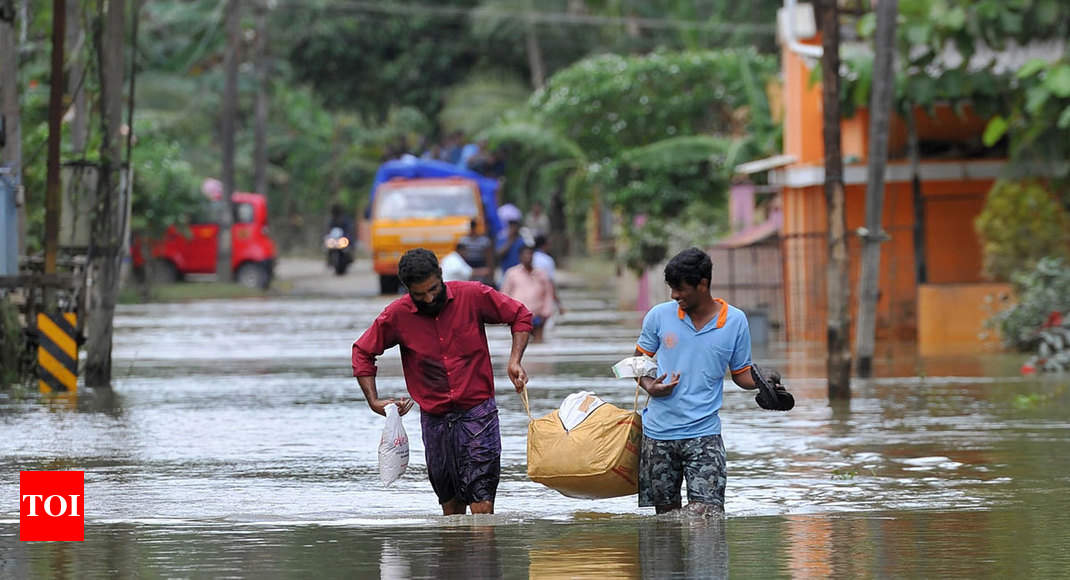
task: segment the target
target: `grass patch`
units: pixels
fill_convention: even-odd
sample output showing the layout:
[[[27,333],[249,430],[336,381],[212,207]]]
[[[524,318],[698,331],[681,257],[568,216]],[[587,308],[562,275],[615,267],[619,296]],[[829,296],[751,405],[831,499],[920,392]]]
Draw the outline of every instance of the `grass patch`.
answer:
[[[136,304],[150,302],[178,302],[213,299],[231,299],[261,297],[272,294],[274,292],[250,288],[234,283],[202,282],[186,282],[174,284],[156,285],[152,286],[147,300],[137,286],[123,288],[119,293],[118,302],[122,304]]]

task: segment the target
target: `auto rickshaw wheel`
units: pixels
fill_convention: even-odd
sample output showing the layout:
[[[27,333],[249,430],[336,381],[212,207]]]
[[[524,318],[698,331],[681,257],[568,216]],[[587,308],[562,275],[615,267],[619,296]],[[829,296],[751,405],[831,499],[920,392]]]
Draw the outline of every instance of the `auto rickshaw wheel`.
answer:
[[[149,277],[153,284],[173,284],[181,280],[182,278],[176,266],[170,260],[164,259],[154,259],[149,264],[148,271]]]
[[[250,262],[246,262],[239,266],[234,279],[240,284],[248,288],[263,289],[267,289],[269,282],[269,275],[267,269],[262,265]]]

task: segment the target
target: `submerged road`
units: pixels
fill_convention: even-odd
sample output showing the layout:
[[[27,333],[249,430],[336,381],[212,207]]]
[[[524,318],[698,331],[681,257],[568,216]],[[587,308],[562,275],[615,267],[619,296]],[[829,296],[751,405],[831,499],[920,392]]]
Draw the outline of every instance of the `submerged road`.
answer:
[[[491,565],[489,576],[576,575],[636,577],[665,570],[723,569],[724,528],[671,527],[637,507],[635,496],[596,501],[569,499],[526,478],[527,415],[504,373],[510,338],[507,327],[489,327],[503,435],[503,470],[494,517],[442,518],[426,477],[418,417],[405,417],[411,448],[409,471],[389,489],[378,483],[376,452],[383,419],[368,410],[348,364],[351,343],[387,303],[365,261],[344,277],[333,276],[319,260],[282,260],[276,292],[262,298],[121,306],[116,316],[113,393],[83,393],[74,409],[33,400],[0,400],[0,496],[5,507],[0,525],[1,575],[84,573],[107,577],[109,556],[123,569],[161,576],[304,575],[339,569],[396,577],[442,576],[441,565],[476,578],[473,566]],[[1011,546],[1032,560],[1070,566],[1064,549],[1043,539],[1069,536],[1070,402],[1065,385],[1001,375],[959,374],[960,366],[907,364],[878,368],[885,376],[856,384],[850,405],[829,406],[818,365],[776,348],[755,358],[784,372],[798,404],[789,414],[761,411],[749,393],[729,385],[721,415],[728,454],[727,537],[733,576],[826,575],[896,576],[993,575],[992,561],[1013,561]],[[610,281],[565,275],[564,301],[569,309],[542,344],[531,345],[525,357],[533,415],[546,415],[571,393],[586,389],[623,408],[633,405],[634,382],[614,380],[609,366],[632,352],[642,313],[619,311]],[[19,470],[84,470],[87,538],[67,560],[57,559],[58,548],[17,542]],[[405,392],[396,348],[381,359],[380,393],[387,397]],[[489,562],[474,561],[464,546],[483,545],[471,522],[499,530]],[[928,556],[918,554],[915,540],[894,539],[905,526],[929,543]],[[651,555],[639,548],[656,541],[670,542]]]

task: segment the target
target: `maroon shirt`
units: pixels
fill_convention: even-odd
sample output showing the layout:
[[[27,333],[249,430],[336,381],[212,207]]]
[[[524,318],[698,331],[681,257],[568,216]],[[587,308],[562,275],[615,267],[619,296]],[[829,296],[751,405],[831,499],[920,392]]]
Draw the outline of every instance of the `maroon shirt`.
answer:
[[[375,359],[389,348],[400,344],[403,371],[409,393],[424,413],[442,414],[455,409],[468,409],[492,397],[494,392],[494,380],[484,324],[509,324],[513,333],[532,331],[532,313],[519,302],[479,282],[445,282],[446,304],[437,317],[419,314],[411,296],[406,295],[390,303],[352,346],[352,363],[355,377],[377,375]]]

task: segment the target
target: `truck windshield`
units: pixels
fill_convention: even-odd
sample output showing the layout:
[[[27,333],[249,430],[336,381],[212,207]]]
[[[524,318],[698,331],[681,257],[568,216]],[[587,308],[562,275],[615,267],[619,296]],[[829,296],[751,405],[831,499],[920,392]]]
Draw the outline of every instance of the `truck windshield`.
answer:
[[[415,185],[394,186],[378,190],[375,217],[382,219],[437,218],[451,216],[460,216],[473,217],[478,215],[472,187],[462,184]]]

